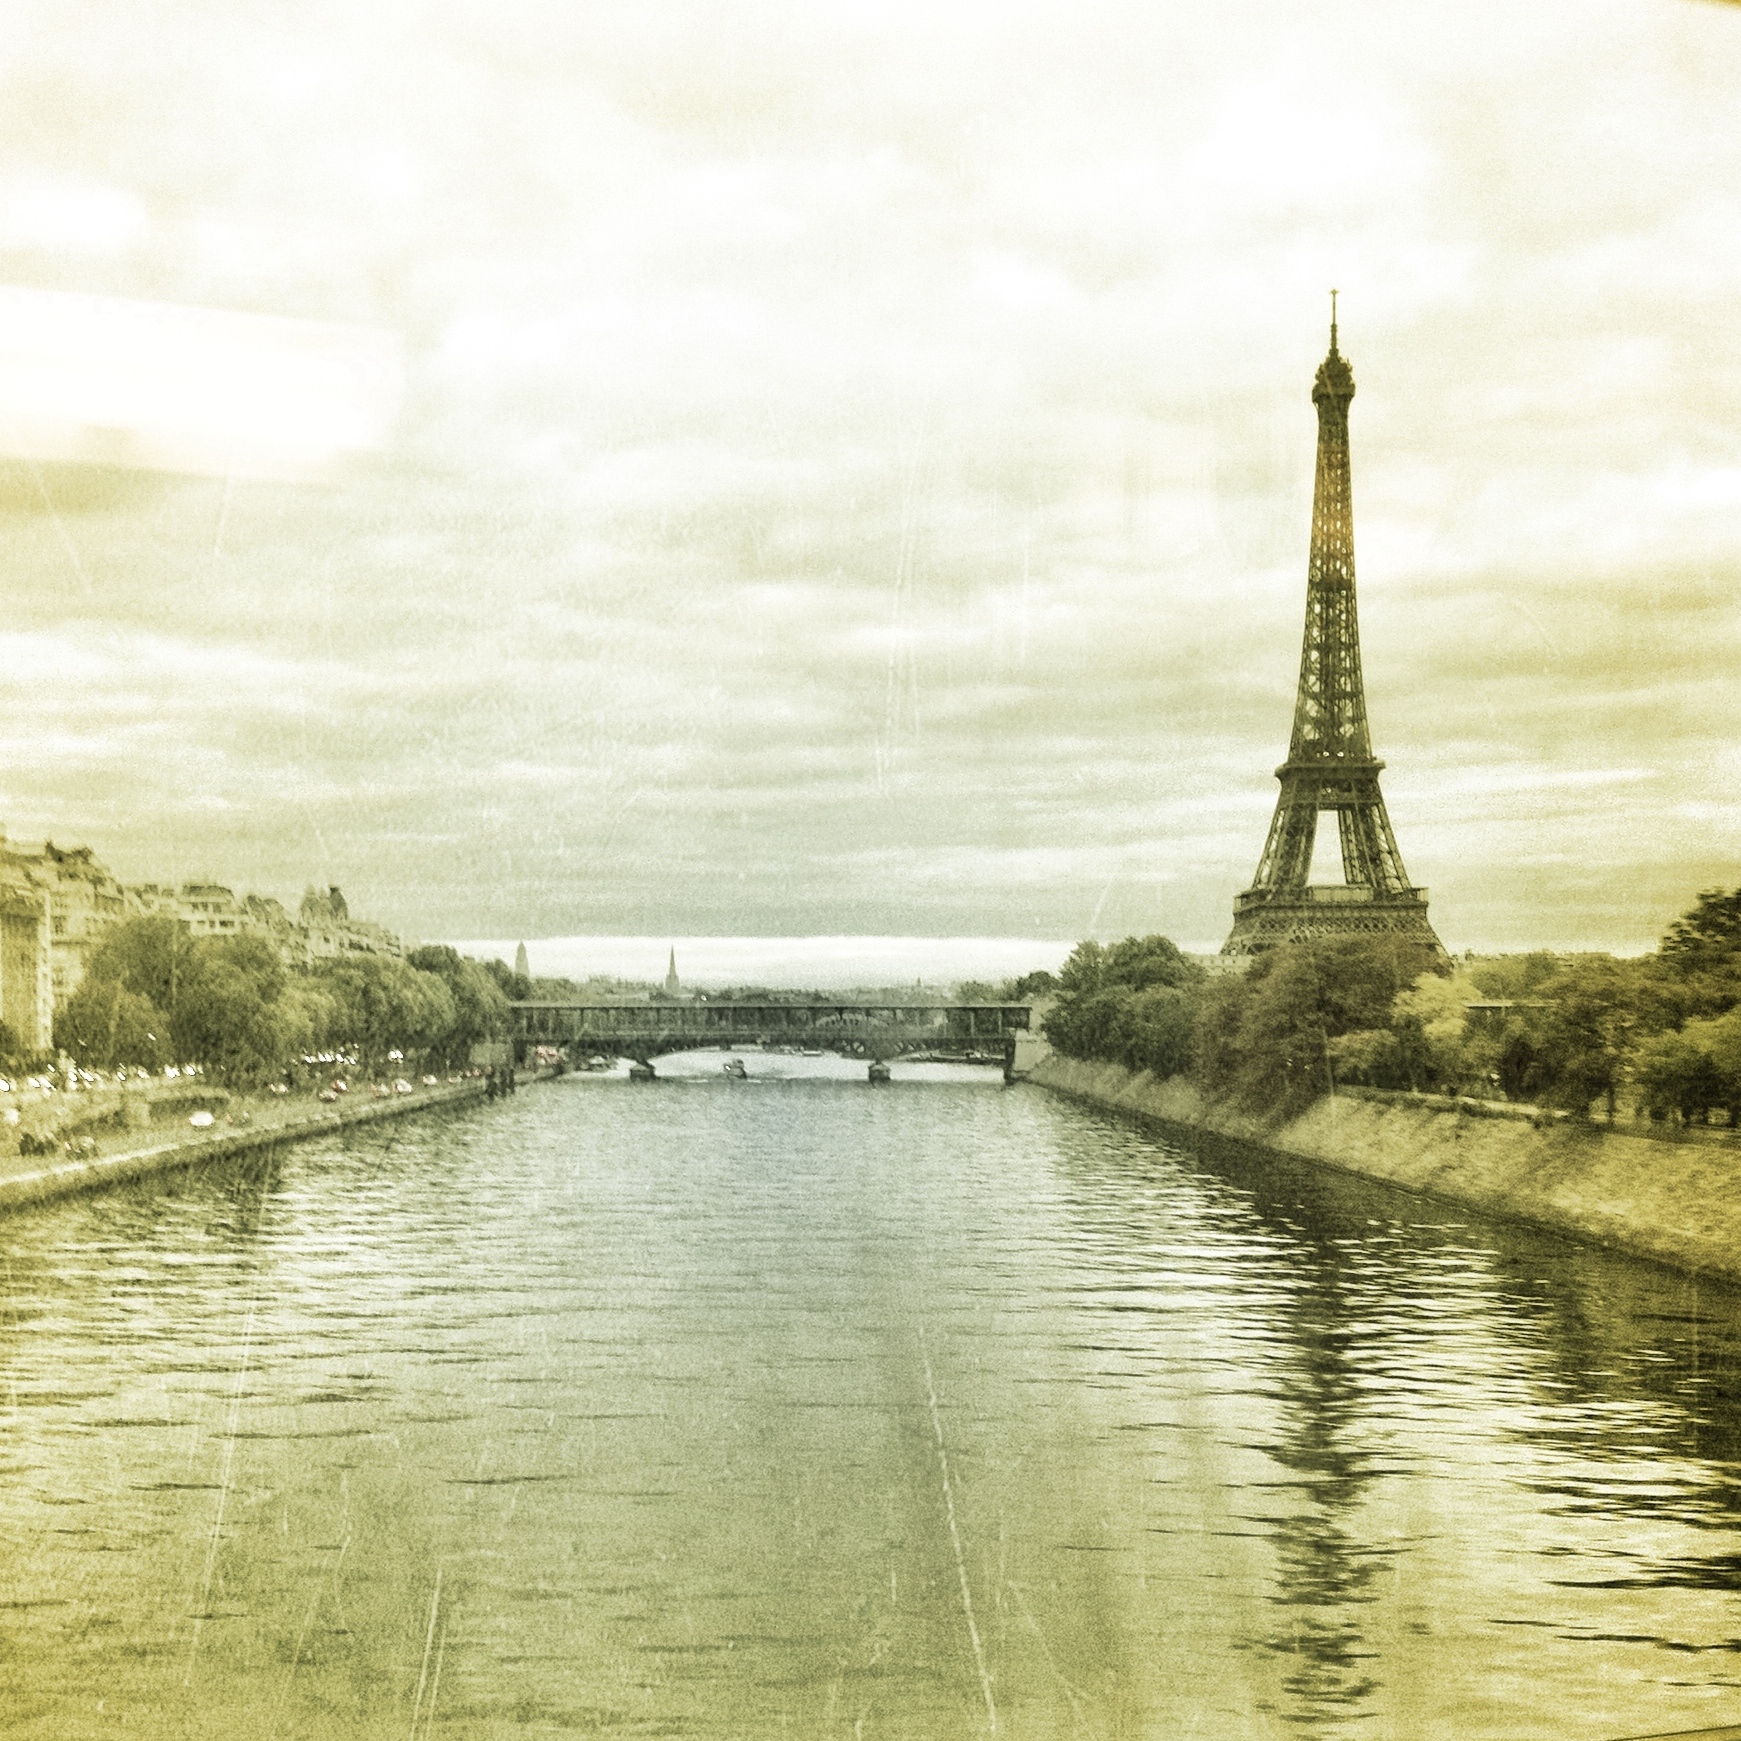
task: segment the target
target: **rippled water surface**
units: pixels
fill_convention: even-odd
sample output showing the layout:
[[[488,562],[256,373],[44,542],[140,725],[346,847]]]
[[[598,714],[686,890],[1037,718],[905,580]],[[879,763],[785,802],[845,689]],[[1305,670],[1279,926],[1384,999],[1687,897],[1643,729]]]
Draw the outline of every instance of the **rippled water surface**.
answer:
[[[423,1116],[235,1168],[66,1203],[0,1222],[0,1737],[17,1737],[831,1736],[1604,1737],[1740,1720],[1737,1296],[1350,1181],[1228,1151],[1198,1154],[1036,1090],[975,1081],[730,1083],[700,1076],[645,1086],[571,1078],[450,1118]]]

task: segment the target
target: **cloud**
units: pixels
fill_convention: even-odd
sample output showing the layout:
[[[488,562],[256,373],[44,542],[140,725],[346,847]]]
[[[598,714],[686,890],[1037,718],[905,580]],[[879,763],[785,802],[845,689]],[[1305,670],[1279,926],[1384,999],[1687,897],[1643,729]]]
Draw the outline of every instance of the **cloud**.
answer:
[[[1335,6],[809,7],[383,5],[285,22],[257,9],[84,7],[25,0],[23,43],[0,83],[0,274],[12,285],[394,331],[404,344],[407,394],[392,453],[325,490],[0,461],[11,601],[4,809],[13,834],[87,840],[133,877],[203,873],[281,893],[336,880],[363,909],[421,936],[616,931],[1069,936],[1157,928],[1213,940],[1259,853],[1292,712],[1312,474],[1311,384],[1333,282],[1359,384],[1353,431],[1364,645],[1373,723],[1404,853],[1450,941],[1647,942],[1701,884],[1741,880],[1729,807],[1736,637],[1728,576],[1741,528],[1731,411],[1741,386],[1741,217],[1726,179],[1740,141],[1741,19],[1717,8]]]

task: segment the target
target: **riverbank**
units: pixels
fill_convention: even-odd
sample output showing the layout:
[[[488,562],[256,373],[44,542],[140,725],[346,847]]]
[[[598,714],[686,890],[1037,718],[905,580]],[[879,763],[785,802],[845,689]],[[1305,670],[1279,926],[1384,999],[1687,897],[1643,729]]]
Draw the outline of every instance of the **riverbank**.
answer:
[[[1162,1081],[1113,1065],[1070,1060],[1054,1053],[1032,1068],[1029,1080],[1055,1091],[1193,1133],[1210,1133],[1530,1224],[1683,1270],[1741,1282],[1741,1158],[1727,1145],[1670,1142],[1599,1125],[1540,1120],[1527,1109],[1415,1097],[1349,1093],[1324,1097],[1295,1119],[1274,1127],[1206,1102],[1183,1077]]]
[[[234,1123],[215,1123],[198,1134],[179,1134],[154,1143],[132,1143],[70,1158],[9,1155],[0,1159],[0,1214],[48,1199],[102,1188],[153,1174],[209,1164],[280,1145],[409,1114],[471,1104],[487,1097],[484,1077],[417,1088],[411,1095],[334,1105],[303,1098],[287,1102],[235,1103]]]

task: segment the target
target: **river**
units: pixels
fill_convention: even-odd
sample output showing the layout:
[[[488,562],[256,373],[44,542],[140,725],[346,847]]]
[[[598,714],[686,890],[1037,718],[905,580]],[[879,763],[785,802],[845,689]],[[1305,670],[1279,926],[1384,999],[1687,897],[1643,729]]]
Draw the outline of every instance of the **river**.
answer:
[[[1182,1151],[1143,1128],[962,1067],[876,1089],[825,1059],[811,1078],[730,1084],[705,1060],[649,1086],[573,1076],[455,1116],[420,1116],[226,1167],[45,1207],[0,1222],[0,1739],[514,1737],[589,1734],[839,1737],[1589,1738],[1740,1721],[1741,1299],[1733,1292],[1243,1150]]]

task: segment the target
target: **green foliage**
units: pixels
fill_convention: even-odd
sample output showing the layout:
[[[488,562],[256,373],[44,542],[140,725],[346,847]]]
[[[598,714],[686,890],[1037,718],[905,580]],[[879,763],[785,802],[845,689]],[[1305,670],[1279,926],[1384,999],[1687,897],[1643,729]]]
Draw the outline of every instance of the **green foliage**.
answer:
[[[1536,951],[1528,954],[1486,957],[1477,960],[1468,968],[1468,974],[1483,999],[1517,1001],[1537,998],[1541,989],[1561,968],[1561,959],[1550,952]]]
[[[1633,1075],[1645,1110],[1655,1119],[1677,1114],[1685,1123],[1706,1118],[1711,1106],[1732,1105],[1737,1098],[1735,1079],[1719,1069],[1708,1046],[1694,1030],[1654,1035],[1639,1048]]]
[[[195,940],[179,982],[169,1026],[178,1058],[198,1061],[220,1079],[240,1087],[256,1086],[279,1073],[287,1052],[287,1038],[278,1005],[287,978],[275,950],[263,937],[241,936]]]
[[[1326,1043],[1335,1082],[1385,1086],[1407,1079],[1409,1060],[1405,1057],[1403,1043],[1398,1033],[1389,1028],[1359,1030],[1329,1038]]]
[[[1470,1029],[1468,1005],[1481,1000],[1480,988],[1468,972],[1455,970],[1450,975],[1434,972],[1420,974],[1412,987],[1398,994],[1392,1004],[1390,1025],[1400,1041],[1389,1070],[1392,1080],[1381,1085],[1434,1085],[1460,1093],[1470,1088],[1483,1092],[1498,1060],[1492,1033]],[[1339,1080],[1378,1080],[1339,1074]]]
[[[1635,960],[1541,952],[1468,961],[1452,971],[1403,939],[1338,939],[1274,949],[1254,961],[1246,973],[1208,981],[1163,938],[1133,939],[1108,947],[1080,944],[1059,975],[1059,998],[1044,1031],[1061,1052],[1161,1071],[1178,1067],[1180,1010],[1189,1009],[1188,1069],[1203,1093],[1261,1115],[1286,1118],[1335,1083],[1503,1094],[1587,1115],[1600,1104],[1612,1119],[1629,1084],[1651,1116],[1698,1120],[1720,1111],[1741,1122],[1741,891],[1706,890],[1666,934],[1659,954]],[[1167,991],[1138,1021],[1138,998],[1151,983]]]
[[[1170,939],[1155,934],[1139,938],[1132,936],[1108,947],[1092,942],[1079,943],[1058,974],[1057,987],[1060,996],[1067,999],[1114,985],[1138,991],[1156,983],[1183,990],[1201,983],[1205,971],[1183,955]]]
[[[87,963],[85,979],[105,983],[117,983],[142,998],[167,1018],[175,1012],[196,944],[184,926],[169,916],[134,917],[113,926],[104,934]]]
[[[458,1013],[452,993],[438,975],[417,970],[406,961],[387,956],[357,955],[320,962],[313,971],[319,988],[331,999],[333,1007],[331,1044],[356,1054],[370,1070],[382,1067],[392,1050],[421,1053],[439,1045],[454,1029]]]
[[[1540,1098],[1583,1117],[1600,1098],[1612,1117],[1632,1028],[1636,1025],[1639,979],[1635,966],[1606,956],[1575,957],[1541,987],[1543,1008],[1532,1020],[1527,1036],[1534,1051]]]
[[[532,981],[527,976],[516,973],[503,962],[496,958],[491,958],[479,964],[494,982],[506,1001],[524,1001],[532,997]]]
[[[1335,1085],[1340,1065],[1356,1079],[1387,1086],[1423,1086],[1432,1069],[1426,1040],[1418,1014],[1393,1022],[1392,1010],[1401,992],[1421,997],[1420,980],[1436,963],[1431,950],[1404,938],[1334,938],[1280,947],[1257,958],[1244,975],[1215,981],[1200,1002],[1192,1049],[1192,1077],[1209,1097],[1230,1100],[1250,1113],[1281,1119],[1289,1118]]]
[[[1187,990],[1153,983],[1131,994],[1124,1004],[1112,1036],[1119,1060],[1131,1068],[1148,1071],[1159,1079],[1183,1073],[1190,1065],[1192,1035],[1196,1011],[1194,998]]]
[[[119,980],[102,980],[88,973],[54,1023],[55,1046],[84,1063],[106,1069],[118,1065],[140,1065],[155,1069],[170,1061],[170,1032],[167,1018],[145,997],[126,988]]]
[[[1639,1093],[1641,1109],[1653,1118],[1676,1116],[1683,1122],[1708,1121],[1712,1111],[1722,1109],[1730,1126],[1741,1120],[1741,1007],[1716,1018],[1689,1021],[1678,1031],[1655,1034],[1639,1045],[1632,1076]]]
[[[1496,1053],[1495,1072],[1501,1092],[1510,1100],[1533,1101],[1540,1090],[1543,1073],[1537,1048],[1531,1040],[1525,1024],[1515,1020],[1503,1031]]]
[[[1741,888],[1730,892],[1714,889],[1700,892],[1693,907],[1672,925],[1660,944],[1661,957],[1683,971],[1695,972],[1733,965],[1741,955]]]
[[[1128,938],[1109,947],[1092,942],[1078,944],[1056,979],[1058,998],[1043,1027],[1048,1041],[1067,1056],[1110,1061],[1163,1076],[1179,1073],[1188,1066],[1197,996],[1205,977],[1202,968],[1185,957],[1168,938]]]
[[[1191,1040],[1189,1074],[1196,1085],[1212,1100],[1230,1099],[1241,1065],[1240,1030],[1251,991],[1244,975],[1228,975],[1209,980],[1199,996]]]
[[[1331,988],[1318,953],[1310,944],[1279,947],[1258,958],[1242,982],[1245,995],[1233,1041],[1233,1067],[1228,1085],[1233,1099],[1247,1111],[1286,1119],[1333,1087],[1333,1072],[1327,1046],[1334,1033],[1326,1004]]]
[[[1040,970],[994,983],[976,980],[961,981],[954,987],[954,996],[959,1002],[985,1004],[1010,1004],[1051,996],[1058,988],[1057,977],[1048,971]]]
[[[405,959],[413,969],[436,976],[445,986],[453,1002],[454,1017],[447,1031],[433,1046],[441,1062],[451,1064],[468,1061],[473,1044],[499,1037],[507,1032],[508,1000],[494,976],[481,964],[461,956],[449,946],[428,946],[411,951]]]
[[[80,1062],[102,1068],[196,1062],[220,1080],[245,1089],[279,1077],[306,1053],[354,1050],[369,1068],[379,1068],[394,1050],[440,1063],[465,1059],[473,1041],[501,1033],[507,1012],[502,990],[486,968],[444,947],[415,951],[412,960],[359,954],[320,963],[306,973],[286,970],[270,940],[256,934],[194,939],[172,919],[140,916],[113,926],[89,958],[86,976],[56,1021],[55,1042]]]

